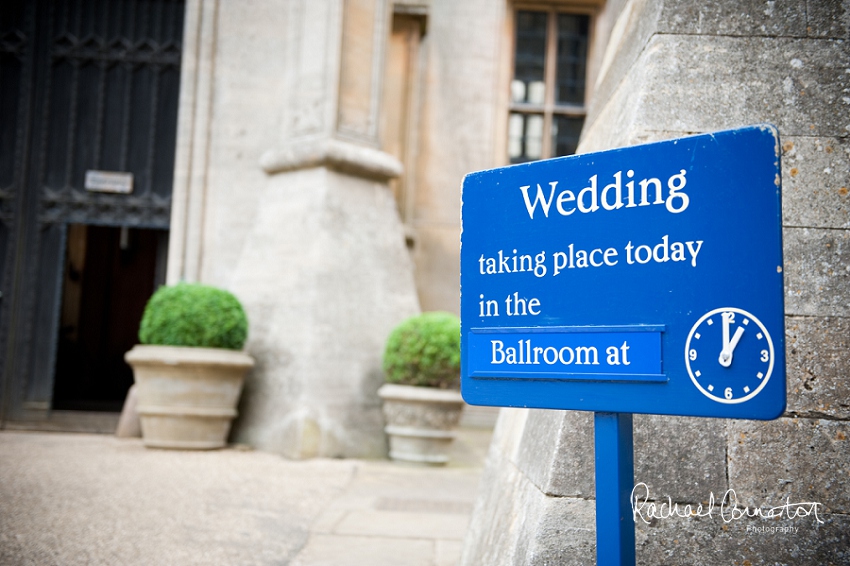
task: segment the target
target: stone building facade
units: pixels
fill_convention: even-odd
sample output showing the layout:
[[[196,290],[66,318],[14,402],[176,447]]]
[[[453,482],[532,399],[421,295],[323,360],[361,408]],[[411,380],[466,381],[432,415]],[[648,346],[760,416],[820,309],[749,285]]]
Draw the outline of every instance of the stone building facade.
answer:
[[[378,397],[383,343],[393,325],[419,310],[458,310],[460,184],[465,173],[561,152],[562,134],[584,124],[579,151],[585,152],[762,122],[777,125],[782,141],[789,401],[786,416],[770,423],[636,416],[636,477],[657,494],[692,503],[733,488],[749,505],[777,504],[786,498],[822,502],[824,524],[784,521],[801,529],[795,537],[748,537],[741,526],[702,520],[671,520],[637,528],[641,563],[707,564],[751,561],[805,564],[847,563],[850,499],[848,466],[850,265],[850,73],[848,0],[729,1],[655,0],[463,0],[169,0],[139,22],[170,21],[161,14],[176,7],[183,36],[140,40],[130,49],[85,31],[52,38],[56,61],[109,58],[107,46],[117,45],[119,61],[173,70],[179,56],[179,96],[174,112],[173,177],[143,196],[89,195],[72,174],[59,193],[18,185],[18,157],[36,153],[39,137],[22,122],[3,138],[0,167],[0,425],[106,431],[114,422],[86,412],[56,410],[56,340],[71,297],[75,234],[88,225],[111,230],[116,250],[139,229],[157,230],[148,241],[150,284],[118,298],[149,293],[155,282],[199,281],[230,289],[244,302],[251,324],[247,350],[258,360],[243,396],[232,439],[292,457],[381,456],[386,450]],[[466,564],[584,564],[594,556],[592,419],[586,413],[506,410],[500,416],[464,558]],[[4,3],[0,27],[3,73],[25,68],[21,81],[40,76],[26,43],[39,13],[62,18],[51,6],[69,6],[82,28],[98,12],[74,9],[99,3],[85,0]],[[546,39],[547,62],[518,72],[518,61],[536,37],[517,38],[516,28],[540,17],[549,33],[561,27],[560,15],[571,17],[567,65],[582,90],[565,104],[548,79],[560,72],[558,43]],[[3,101],[30,101],[2,117],[5,132],[11,116],[36,116],[44,95],[32,96],[4,73]]]
[[[579,149],[580,153],[764,122],[776,124],[782,140],[783,223],[788,394],[787,412],[776,421],[762,422],[635,415],[635,481],[646,483],[654,501],[704,505],[714,493],[718,505],[712,517],[636,520],[638,564],[847,564],[850,560],[848,445],[850,407],[848,321],[850,301],[850,202],[847,197],[850,180],[850,50],[847,43],[850,6],[847,2],[691,2],[687,0],[629,0],[607,2],[602,17],[612,28]],[[592,413],[505,409],[499,419],[462,564],[588,564],[596,560],[593,432]],[[723,521],[718,502],[732,489],[742,506],[765,509],[791,502],[818,502],[818,519],[809,516]]]
[[[0,130],[0,427],[110,432],[132,378],[121,357],[133,345],[144,302],[158,284],[195,281],[228,288],[242,300],[250,320],[248,350],[258,363],[247,381],[232,439],[292,457],[382,456],[387,453],[377,389],[382,383],[381,357],[386,336],[399,321],[422,310],[458,311],[459,182],[466,172],[499,164],[504,141],[499,120],[503,5],[497,3],[366,0],[119,0],[13,0],[0,7]],[[84,181],[88,171],[118,173],[123,193],[95,191]],[[479,26],[474,42],[469,35],[471,22]]]
[[[385,456],[386,448],[377,389],[382,384],[381,358],[384,342],[394,324],[421,310],[458,311],[459,185],[466,171],[494,166],[505,141],[495,117],[504,88],[498,88],[504,5],[491,2],[391,2],[384,0],[255,1],[243,2],[189,0],[186,9],[186,31],[167,281],[197,280],[229,288],[244,302],[251,322],[248,350],[259,364],[247,381],[232,439],[292,457]],[[469,35],[473,22],[477,28],[473,42]]]

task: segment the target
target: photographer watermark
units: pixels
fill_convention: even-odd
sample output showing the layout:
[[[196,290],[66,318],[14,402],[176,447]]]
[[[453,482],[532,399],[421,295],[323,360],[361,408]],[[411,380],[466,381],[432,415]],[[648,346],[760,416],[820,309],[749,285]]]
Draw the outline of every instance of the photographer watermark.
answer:
[[[637,523],[639,519],[649,525],[653,519],[708,517],[718,516],[727,524],[739,520],[759,517],[765,519],[795,519],[813,516],[819,524],[825,523],[817,513],[822,504],[817,502],[792,502],[789,495],[782,505],[767,507],[753,507],[740,505],[735,489],[728,489],[718,503],[712,491],[707,503],[687,504],[674,503],[669,495],[665,500],[655,501],[651,499],[649,487],[641,481],[633,488],[630,499],[633,515],[633,520]],[[787,534],[798,531],[796,526],[755,526],[747,525],[747,532],[754,534]]]
[[[747,534],[756,535],[787,535],[792,533],[795,534],[798,532],[799,528],[795,526],[759,526],[747,525],[746,530]]]

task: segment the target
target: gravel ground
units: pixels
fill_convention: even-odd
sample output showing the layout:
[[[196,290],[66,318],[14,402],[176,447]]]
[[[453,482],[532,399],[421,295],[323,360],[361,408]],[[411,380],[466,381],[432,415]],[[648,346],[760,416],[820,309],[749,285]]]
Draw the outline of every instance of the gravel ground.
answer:
[[[0,431],[0,565],[74,566],[79,565],[173,565],[414,566],[453,566],[458,563],[491,433],[488,429],[461,429],[451,452],[452,461],[448,467],[419,467],[383,461],[317,459],[294,462],[272,454],[237,447],[212,451],[177,451],[146,449],[140,439],[119,439],[109,435]]]
[[[358,465],[357,461],[329,460],[289,461],[271,454],[231,449],[205,452],[146,450],[139,440],[120,440],[109,436],[4,432],[0,434],[0,565],[93,565],[148,564],[165,565],[236,564],[245,565],[287,564],[307,542],[310,524],[351,481]]]

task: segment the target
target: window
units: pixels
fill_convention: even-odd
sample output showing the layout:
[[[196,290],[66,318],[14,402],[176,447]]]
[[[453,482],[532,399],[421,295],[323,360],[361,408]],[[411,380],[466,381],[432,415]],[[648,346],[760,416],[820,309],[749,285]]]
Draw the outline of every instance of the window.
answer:
[[[511,163],[520,163],[533,160],[573,154],[577,146],[585,115],[586,74],[590,19],[586,14],[565,13],[551,10],[517,10],[515,17],[514,69],[510,89],[510,113],[508,123],[508,155]]]

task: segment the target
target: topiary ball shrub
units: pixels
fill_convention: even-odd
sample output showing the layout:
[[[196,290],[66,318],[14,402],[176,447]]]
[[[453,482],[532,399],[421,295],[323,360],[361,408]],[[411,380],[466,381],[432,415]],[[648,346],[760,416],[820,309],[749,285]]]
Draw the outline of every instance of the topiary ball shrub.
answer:
[[[152,296],[146,306],[140,326],[139,337],[142,344],[217,348],[241,350],[247,337],[248,322],[244,311],[238,299],[228,291],[201,284],[180,283],[176,285],[160,287]]]
[[[383,366],[387,383],[452,389],[459,389],[460,357],[460,319],[453,314],[446,312],[429,312],[407,319],[396,327],[388,338],[383,360]]]

